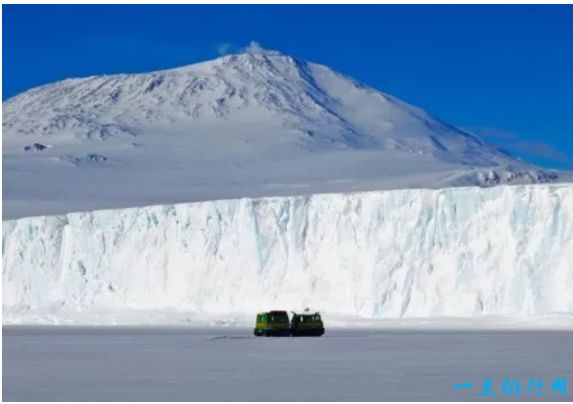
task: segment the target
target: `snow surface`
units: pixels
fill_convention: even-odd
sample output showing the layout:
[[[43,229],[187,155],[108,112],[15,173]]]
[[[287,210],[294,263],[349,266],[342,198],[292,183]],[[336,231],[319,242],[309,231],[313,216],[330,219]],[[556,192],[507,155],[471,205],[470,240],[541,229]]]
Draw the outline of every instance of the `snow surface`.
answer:
[[[420,109],[342,75],[325,66],[307,62],[272,51],[257,50],[175,69],[142,74],[126,74],[70,79],[30,90],[3,102],[3,219],[91,210],[229,198],[408,188],[437,188],[447,186],[550,182],[560,179],[561,174],[542,170],[514,158],[476,136],[436,119]]]
[[[518,332],[498,331],[328,330],[322,338],[254,338],[251,329],[190,329],[79,327],[3,327],[3,399],[10,401],[387,401],[448,401],[485,400],[479,395],[485,378],[489,378],[497,396],[486,400],[516,400],[501,393],[501,384],[507,378],[520,380],[521,389],[518,400],[571,400],[573,394],[569,385],[566,396],[550,388],[555,378],[569,378],[573,371],[573,333],[540,331]],[[542,396],[538,398],[527,391],[530,378],[543,380]],[[471,389],[455,390],[452,386],[458,383],[474,383]]]
[[[573,184],[451,188],[436,190],[404,190],[212,201],[28,218],[3,222],[3,322],[8,323],[130,323],[154,318],[177,319],[211,318],[231,324],[239,318],[249,318],[261,310],[277,309],[300,310],[306,307],[322,311],[328,319],[343,316],[368,319],[502,316],[512,318],[532,318],[551,314],[572,315],[573,307]]]

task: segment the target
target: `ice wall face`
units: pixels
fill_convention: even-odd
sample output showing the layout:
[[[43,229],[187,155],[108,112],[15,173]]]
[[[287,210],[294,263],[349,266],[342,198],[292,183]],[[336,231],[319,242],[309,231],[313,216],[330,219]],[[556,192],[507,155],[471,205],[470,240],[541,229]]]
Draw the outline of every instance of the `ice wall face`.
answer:
[[[410,190],[233,200],[69,214],[60,216],[28,218],[3,223],[3,309],[8,321],[29,310],[141,310],[174,309],[202,313],[251,312],[273,308],[299,309],[307,306],[328,312],[375,318],[491,315],[528,316],[559,312],[573,313],[573,184],[479,188],[458,188],[435,190]]]

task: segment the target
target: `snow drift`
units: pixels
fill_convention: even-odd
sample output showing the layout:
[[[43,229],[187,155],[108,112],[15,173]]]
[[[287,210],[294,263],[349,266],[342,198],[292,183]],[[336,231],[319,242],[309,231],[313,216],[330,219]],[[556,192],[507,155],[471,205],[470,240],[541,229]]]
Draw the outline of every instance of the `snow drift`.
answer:
[[[214,316],[229,313],[251,314],[259,310],[276,308],[299,309],[307,306],[332,313],[370,318],[383,318],[498,315],[521,317],[573,311],[573,184],[555,184],[422,190],[404,190],[254,199],[224,200],[27,218],[3,223],[3,309],[5,322],[19,322],[31,312],[51,313],[53,322],[65,311],[88,313],[100,310],[115,312],[172,310]]]

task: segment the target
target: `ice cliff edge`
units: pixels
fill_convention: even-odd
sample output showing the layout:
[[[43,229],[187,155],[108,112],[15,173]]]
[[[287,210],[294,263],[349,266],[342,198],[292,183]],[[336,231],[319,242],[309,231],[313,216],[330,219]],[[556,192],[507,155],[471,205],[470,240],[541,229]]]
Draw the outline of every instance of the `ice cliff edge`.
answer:
[[[26,218],[3,222],[3,303],[4,323],[20,322],[30,311],[53,313],[52,320],[58,322],[58,313],[68,310],[81,313],[93,311],[172,310],[209,314],[232,312],[252,313],[269,307],[291,309],[309,306],[328,312],[376,318],[502,315],[520,317],[573,312],[573,184],[552,184],[419,190],[415,189],[215,201]]]

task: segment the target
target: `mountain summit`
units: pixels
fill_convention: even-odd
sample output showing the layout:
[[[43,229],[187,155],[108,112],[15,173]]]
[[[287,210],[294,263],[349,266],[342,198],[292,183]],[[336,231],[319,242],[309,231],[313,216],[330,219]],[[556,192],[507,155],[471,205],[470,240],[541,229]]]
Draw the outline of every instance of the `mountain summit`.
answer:
[[[264,196],[414,187],[427,188],[464,185],[493,185],[503,183],[527,183],[555,181],[558,174],[546,172],[516,159],[478,137],[438,120],[422,110],[323,66],[252,46],[246,52],[180,68],[141,74],[123,74],[66,80],[29,90],[3,103],[4,218],[87,210],[248,196]]]

